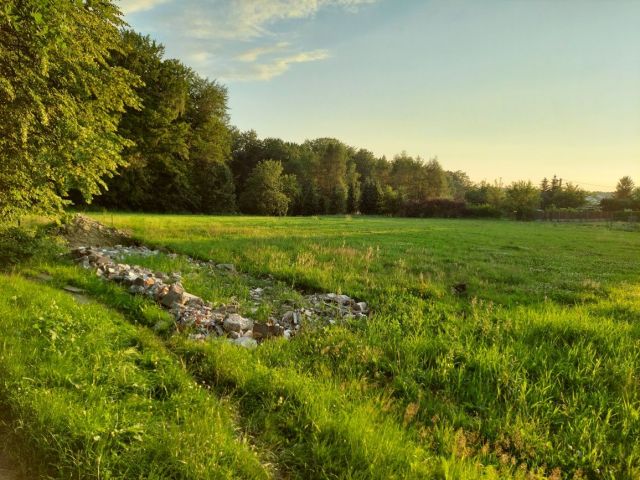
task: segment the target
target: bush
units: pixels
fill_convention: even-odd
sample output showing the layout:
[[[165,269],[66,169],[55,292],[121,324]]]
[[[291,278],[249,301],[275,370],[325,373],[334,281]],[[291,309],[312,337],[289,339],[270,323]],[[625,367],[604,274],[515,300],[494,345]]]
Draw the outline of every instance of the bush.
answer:
[[[36,233],[20,227],[0,227],[0,269],[5,269],[20,262],[27,260],[35,254],[42,245],[42,239],[36,235]]]
[[[608,212],[621,212],[625,210],[640,210],[640,200],[636,200],[628,198],[623,199],[613,198],[608,198],[606,199],[602,199],[600,203],[602,210]]]
[[[464,201],[457,201],[449,199],[429,199],[431,200],[419,201],[413,201],[405,203],[405,208],[406,216],[411,217],[433,217],[456,218],[464,216],[466,205]]]
[[[499,218],[503,215],[500,209],[488,204],[483,204],[481,205],[466,205],[463,212],[463,216],[469,218]]]

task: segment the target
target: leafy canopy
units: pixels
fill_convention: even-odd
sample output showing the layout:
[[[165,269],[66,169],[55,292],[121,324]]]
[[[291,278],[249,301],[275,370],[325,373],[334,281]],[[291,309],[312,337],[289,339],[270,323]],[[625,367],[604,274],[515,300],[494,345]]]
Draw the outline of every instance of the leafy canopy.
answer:
[[[282,162],[271,160],[260,161],[246,180],[246,187],[240,199],[241,206],[245,212],[263,215],[277,215],[281,216],[286,215],[289,205],[290,199],[285,193],[292,180],[290,176],[283,174]]]
[[[4,0],[0,9],[0,148],[0,215],[7,221],[28,212],[43,213],[59,213],[65,203],[63,199],[72,188],[88,199],[99,192],[103,176],[112,174],[122,162],[120,151],[129,144],[117,131],[119,116],[127,106],[135,107],[139,103],[131,87],[139,82],[135,76],[123,68],[109,64],[111,53],[119,48],[121,19],[119,9],[111,1],[27,0]]]

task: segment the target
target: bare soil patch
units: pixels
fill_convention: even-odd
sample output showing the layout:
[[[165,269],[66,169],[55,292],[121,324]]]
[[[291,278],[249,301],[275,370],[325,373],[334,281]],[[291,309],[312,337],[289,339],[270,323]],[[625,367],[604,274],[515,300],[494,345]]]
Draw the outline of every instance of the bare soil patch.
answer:
[[[111,227],[106,226],[90,218],[83,215],[75,215],[70,222],[60,227],[60,234],[72,248],[83,246],[108,246],[125,245],[129,246],[138,244],[127,232]]]

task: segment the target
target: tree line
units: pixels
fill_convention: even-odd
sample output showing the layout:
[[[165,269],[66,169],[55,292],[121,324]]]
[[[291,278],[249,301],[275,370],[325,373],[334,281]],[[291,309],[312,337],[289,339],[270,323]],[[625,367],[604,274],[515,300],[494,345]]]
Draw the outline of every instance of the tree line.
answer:
[[[584,207],[588,192],[555,176],[536,185],[526,181],[473,183],[465,172],[445,170],[436,157],[428,160],[402,153],[389,160],[329,137],[294,143],[275,138],[260,139],[254,131],[240,131],[231,125],[227,108],[227,89],[221,84],[202,77],[176,59],[165,58],[163,45],[125,27],[115,3],[107,1],[7,0],[0,10],[0,114],[5,121],[0,126],[0,212],[5,219],[27,212],[59,213],[66,205],[93,203],[102,207],[136,211],[218,213],[236,212],[264,215],[305,215],[355,213],[411,216],[530,217],[536,210]],[[628,176],[621,180],[614,198],[603,200],[602,209],[639,209],[640,193]]]

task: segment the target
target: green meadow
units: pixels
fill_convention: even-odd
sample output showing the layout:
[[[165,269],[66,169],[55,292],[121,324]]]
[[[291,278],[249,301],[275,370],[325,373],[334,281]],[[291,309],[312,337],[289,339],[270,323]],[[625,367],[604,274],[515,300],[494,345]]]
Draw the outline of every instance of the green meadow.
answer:
[[[30,458],[30,470],[56,478],[324,478],[331,479],[478,478],[627,479],[640,478],[640,230],[622,223],[558,223],[357,217],[271,218],[100,213],[91,217],[126,231],[147,245],[205,260],[235,264],[240,274],[200,270],[182,256],[131,257],[128,262],[168,272],[180,271],[186,289],[215,303],[236,302],[241,314],[267,316],[283,302],[295,303],[303,292],[341,292],[370,304],[369,319],[340,322],[325,328],[309,328],[292,340],[275,339],[249,351],[220,340],[198,342],[171,328],[169,315],[152,303],[105,282],[61,256],[62,246],[44,238],[31,258],[18,263],[0,277],[0,398],[7,439],[23,459]],[[249,289],[266,285],[270,292],[259,312],[250,312]],[[85,290],[82,303],[61,289],[68,284]]]

